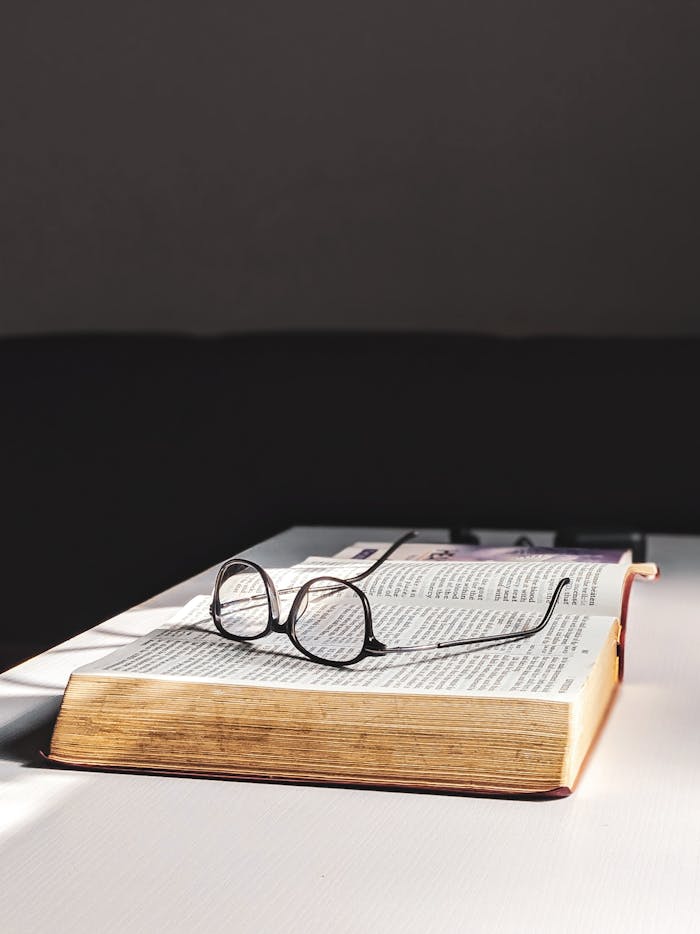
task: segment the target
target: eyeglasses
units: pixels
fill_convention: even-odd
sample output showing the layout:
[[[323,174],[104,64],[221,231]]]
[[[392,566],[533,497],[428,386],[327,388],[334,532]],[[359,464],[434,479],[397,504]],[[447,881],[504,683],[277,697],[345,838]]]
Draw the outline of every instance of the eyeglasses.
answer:
[[[286,633],[296,649],[313,662],[338,667],[355,664],[366,657],[519,640],[533,636],[542,630],[551,619],[563,588],[569,584],[569,578],[563,578],[557,584],[544,614],[537,625],[529,629],[430,644],[403,646],[388,646],[375,639],[371,609],[367,596],[356,584],[372,575],[403,543],[417,535],[412,531],[403,535],[363,572],[347,579],[325,576],[310,579],[300,587],[278,589],[267,572],[255,562],[236,557],[227,560],[218,571],[210,607],[210,614],[219,633],[226,638],[239,642],[252,642],[273,633]],[[296,592],[286,622],[280,620],[280,596]]]

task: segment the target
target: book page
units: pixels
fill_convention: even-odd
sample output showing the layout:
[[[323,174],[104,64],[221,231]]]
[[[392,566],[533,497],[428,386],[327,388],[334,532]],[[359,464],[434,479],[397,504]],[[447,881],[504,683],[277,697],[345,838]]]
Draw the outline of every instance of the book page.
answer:
[[[540,610],[546,607],[558,582],[567,576],[571,582],[562,592],[558,605],[598,615],[619,617],[624,582],[628,567],[621,564],[545,561],[524,562],[388,561],[359,584],[368,597],[396,600],[406,605],[450,601],[471,605],[506,606],[516,604]],[[296,579],[303,580],[324,574],[345,578],[361,573],[368,568],[365,562],[313,557],[292,569]]]
[[[286,635],[274,634],[256,642],[236,643],[219,636],[208,616],[209,598],[202,596],[191,601],[168,627],[159,629],[97,663],[81,668],[78,673],[223,683],[312,690],[525,697],[570,701],[582,688],[603,647],[617,625],[617,620],[574,613],[556,614],[541,633],[519,641],[373,657],[341,669],[313,663],[298,652]],[[518,609],[459,608],[452,606],[418,606],[411,609],[379,599],[374,610],[376,637],[390,645],[410,645],[532,628],[540,616]],[[340,610],[335,603],[322,609],[319,625],[333,640],[333,618]]]

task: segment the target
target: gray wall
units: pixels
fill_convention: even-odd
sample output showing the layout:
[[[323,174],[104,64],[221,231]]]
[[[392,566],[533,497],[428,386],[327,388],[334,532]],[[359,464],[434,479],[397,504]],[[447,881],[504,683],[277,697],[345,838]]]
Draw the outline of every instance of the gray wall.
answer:
[[[0,334],[80,330],[182,330],[208,333],[273,329],[451,329],[503,333],[700,334],[698,256],[700,135],[698,129],[700,6],[692,2],[475,0],[469,3],[305,0],[256,2],[127,0],[117,3],[36,0],[4,9],[0,53]]]

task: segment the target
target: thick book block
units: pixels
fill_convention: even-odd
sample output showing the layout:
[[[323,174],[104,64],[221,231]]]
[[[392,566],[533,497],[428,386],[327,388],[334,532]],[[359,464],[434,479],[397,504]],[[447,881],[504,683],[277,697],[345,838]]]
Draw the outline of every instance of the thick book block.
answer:
[[[51,745],[49,760],[64,765],[268,780],[321,782],[493,794],[562,795],[572,790],[619,683],[621,620],[634,573],[655,576],[654,566],[532,564],[529,568],[500,565],[398,562],[366,584],[367,595],[386,633],[410,641],[427,625],[472,631],[511,617],[521,621],[539,613],[550,582],[566,572],[573,581],[567,605],[540,634],[525,640],[467,651],[416,653],[407,660],[372,658],[347,668],[327,668],[297,656],[281,634],[245,647],[222,639],[207,620],[208,597],[195,598],[173,623],[73,674],[67,687]],[[319,558],[277,574],[287,585],[317,573]],[[324,605],[329,620],[338,609]],[[508,594],[507,609],[497,605]]]

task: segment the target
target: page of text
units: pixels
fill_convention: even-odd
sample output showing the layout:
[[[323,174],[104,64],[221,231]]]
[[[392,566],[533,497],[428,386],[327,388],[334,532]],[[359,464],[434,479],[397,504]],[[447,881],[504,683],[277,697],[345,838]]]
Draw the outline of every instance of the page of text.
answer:
[[[223,639],[208,618],[208,597],[194,598],[169,626],[158,630],[79,672],[192,681],[219,682],[284,688],[519,697],[569,700],[582,688],[616,620],[574,613],[557,614],[541,633],[523,640],[374,657],[341,669],[316,664],[299,653],[285,635],[271,635],[257,642],[242,644]],[[426,606],[408,608],[378,599],[374,611],[376,636],[390,646],[409,646],[533,628],[540,615],[518,609],[467,608]],[[333,641],[333,620],[341,609],[337,602],[322,609],[318,624],[326,639]]]

